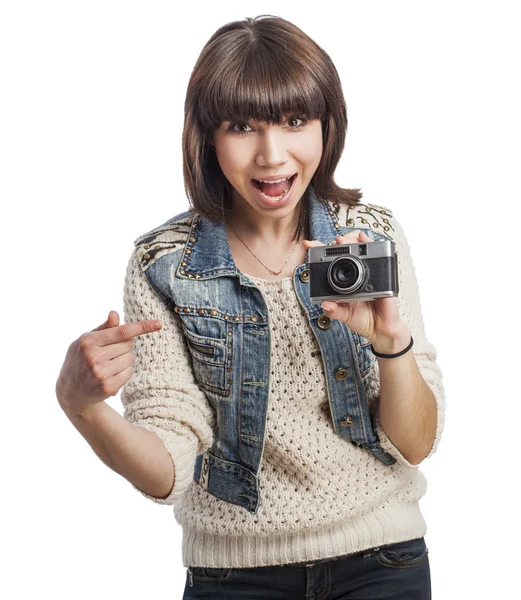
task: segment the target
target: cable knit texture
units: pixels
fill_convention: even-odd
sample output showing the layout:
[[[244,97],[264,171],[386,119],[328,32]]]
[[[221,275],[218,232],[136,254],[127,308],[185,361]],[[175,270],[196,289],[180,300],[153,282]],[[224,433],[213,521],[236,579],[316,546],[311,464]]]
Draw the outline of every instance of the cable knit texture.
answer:
[[[174,505],[174,516],[183,528],[183,565],[221,568],[239,568],[293,563],[345,555],[369,548],[423,536],[426,532],[426,524],[419,508],[419,500],[426,492],[426,480],[420,469],[406,460],[383,431],[379,421],[379,373],[377,360],[364,379],[376,431],[384,448],[398,459],[394,465],[386,466],[367,451],[347,442],[334,432],[329,408],[323,363],[320,349],[293,288],[292,277],[272,281],[250,276],[263,295],[270,316],[271,350],[270,386],[265,445],[260,470],[261,502],[257,515],[251,515],[241,507],[215,498],[193,480],[194,458],[212,445],[215,416],[192,374],[190,355],[183,337],[180,319],[152,289],[134,251],[129,260],[124,289],[124,316],[126,322],[155,318],[163,323],[161,331],[134,338],[135,373],[121,391],[121,398],[128,420],[155,433],[162,440],[172,459],[176,474],[174,486],[168,497],[160,499],[138,491],[155,502]],[[426,340],[415,273],[408,244],[399,223],[392,216],[390,234],[398,249],[400,287],[398,305],[402,319],[409,327],[414,339],[413,351],[421,373],[437,399],[438,417],[436,439],[429,456],[435,452],[444,425],[444,394],[441,371],[436,362],[436,349]],[[339,220],[343,225],[368,227],[364,224],[354,225],[365,205],[350,209],[348,222],[345,205],[340,205]]]

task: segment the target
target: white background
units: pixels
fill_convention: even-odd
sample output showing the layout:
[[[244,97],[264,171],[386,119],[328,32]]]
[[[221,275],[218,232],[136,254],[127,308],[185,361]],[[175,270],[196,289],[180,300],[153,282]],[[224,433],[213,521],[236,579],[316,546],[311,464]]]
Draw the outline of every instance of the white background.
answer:
[[[191,70],[205,42],[221,24],[268,12],[292,20],[329,53],[340,74],[348,107],[349,131],[335,180],[346,187],[362,187],[366,201],[391,208],[408,235],[418,278],[427,336],[437,349],[447,395],[447,427],[437,454],[421,466],[428,479],[428,492],[420,503],[429,528],[427,533],[434,599],[450,600],[513,597],[519,587],[516,579],[519,499],[515,492],[519,471],[519,296],[517,292],[520,214],[520,149],[519,34],[514,2],[471,2],[365,1],[337,2],[196,2],[175,7],[174,2],[72,1],[23,2],[11,0],[0,4],[0,151],[3,253],[2,468],[2,598],[102,599],[181,598],[186,576],[181,560],[181,530],[169,508],[144,499],[128,482],[105,466],[60,410],[53,390],[69,342],[105,321],[111,308],[122,314],[123,278],[135,237],[188,208],[182,182],[181,147],[184,96]],[[122,413],[118,395],[108,402]]]

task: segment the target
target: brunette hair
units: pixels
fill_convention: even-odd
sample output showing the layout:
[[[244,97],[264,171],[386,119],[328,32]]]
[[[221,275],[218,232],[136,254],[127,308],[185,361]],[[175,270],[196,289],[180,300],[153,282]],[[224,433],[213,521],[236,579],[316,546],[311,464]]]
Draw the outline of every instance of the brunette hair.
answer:
[[[320,119],[322,123],[323,151],[320,163],[310,182],[317,196],[335,202],[357,204],[363,195],[359,189],[343,189],[334,182],[333,177],[344,147],[347,128],[347,110],[338,73],[328,54],[298,27],[283,18],[271,15],[259,16],[229,23],[219,28],[205,45],[194,67],[189,81],[185,103],[185,114],[182,138],[184,187],[192,210],[213,221],[224,221],[224,211],[230,210],[231,186],[221,170],[212,143],[212,133],[223,121],[242,122],[254,119],[268,124],[280,123],[287,114],[310,119]],[[302,231],[308,231],[307,190],[300,202],[300,211],[293,239],[298,239]]]

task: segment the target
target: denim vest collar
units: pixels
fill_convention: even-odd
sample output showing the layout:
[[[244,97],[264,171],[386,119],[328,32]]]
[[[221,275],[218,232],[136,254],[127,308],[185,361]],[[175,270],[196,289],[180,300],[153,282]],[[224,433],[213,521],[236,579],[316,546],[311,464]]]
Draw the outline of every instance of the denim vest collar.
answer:
[[[243,275],[237,268],[231,254],[225,224],[204,219],[196,213],[180,266],[177,271],[176,276],[183,278],[194,277],[204,279],[228,275],[235,276]],[[327,202],[318,197],[310,184],[306,193],[310,219],[310,240],[319,240],[325,244],[335,240],[336,235],[342,235],[342,228],[336,219],[336,213]]]

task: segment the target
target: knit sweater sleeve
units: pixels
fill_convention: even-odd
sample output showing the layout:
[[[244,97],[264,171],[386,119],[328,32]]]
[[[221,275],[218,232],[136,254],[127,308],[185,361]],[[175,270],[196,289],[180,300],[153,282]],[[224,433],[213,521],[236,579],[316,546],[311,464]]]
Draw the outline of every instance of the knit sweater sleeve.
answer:
[[[427,384],[433,392],[437,402],[437,427],[433,445],[426,458],[430,457],[436,450],[444,428],[445,408],[445,395],[441,370],[437,362],[437,352],[433,344],[427,339],[423,320],[417,279],[409,245],[403,230],[397,219],[393,216],[391,220],[393,241],[395,242],[398,259],[399,293],[397,300],[400,316],[410,329],[414,342],[412,350],[420,372]],[[377,387],[377,398],[373,405],[373,422],[376,433],[380,440],[382,447],[395,457],[400,464],[416,469],[420,465],[415,465],[409,462],[392,442],[381,426],[379,412],[379,376],[378,363],[376,362],[372,375],[372,385]]]
[[[135,249],[128,262],[124,286],[124,319],[126,323],[157,318],[162,324],[162,329],[152,333],[133,337],[134,373],[121,390],[120,398],[124,409],[124,416],[128,421],[153,433],[162,441],[170,455],[174,466],[175,478],[173,488],[166,498],[158,498],[150,495],[135,486],[144,496],[160,504],[173,504],[184,492],[192,480],[196,457],[213,444],[214,414],[204,394],[194,380],[190,356],[182,332],[180,318],[154,290],[140,265]]]

